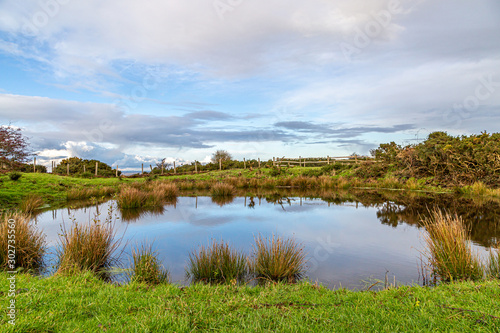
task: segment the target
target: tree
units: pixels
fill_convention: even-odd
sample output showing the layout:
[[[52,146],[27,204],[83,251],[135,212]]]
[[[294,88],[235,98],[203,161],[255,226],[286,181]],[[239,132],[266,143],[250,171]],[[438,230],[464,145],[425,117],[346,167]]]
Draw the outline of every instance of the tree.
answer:
[[[21,133],[21,128],[17,129],[10,126],[1,125],[0,128],[0,163],[6,164],[9,169],[14,169],[19,167],[28,161],[29,157],[35,155],[29,148],[29,143],[27,138]]]
[[[212,155],[211,160],[211,162],[214,163],[219,163],[219,159],[220,159],[224,162],[225,161],[230,161],[232,158],[231,154],[224,150],[218,150]]]

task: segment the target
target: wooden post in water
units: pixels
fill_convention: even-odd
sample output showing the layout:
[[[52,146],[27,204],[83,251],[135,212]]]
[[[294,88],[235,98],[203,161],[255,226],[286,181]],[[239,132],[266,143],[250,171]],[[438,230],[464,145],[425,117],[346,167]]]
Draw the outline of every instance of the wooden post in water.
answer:
[[[245,158],[243,158],[244,164],[244,169],[246,169],[246,162]]]
[[[98,162],[96,162],[95,169],[95,176],[99,175],[98,174]]]
[[[219,162],[219,169],[221,172],[222,168],[222,160],[220,157]]]
[[[258,164],[259,170],[261,167],[261,162],[259,157],[258,159]]]

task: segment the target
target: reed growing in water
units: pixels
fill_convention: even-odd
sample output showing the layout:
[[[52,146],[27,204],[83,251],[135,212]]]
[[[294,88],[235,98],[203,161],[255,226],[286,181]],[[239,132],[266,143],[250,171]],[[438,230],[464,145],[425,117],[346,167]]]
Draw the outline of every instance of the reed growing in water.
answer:
[[[13,213],[5,213],[0,218],[0,268],[6,270],[14,270],[21,267],[28,270],[38,271],[43,265],[43,257],[47,249],[46,238],[42,231],[37,229],[36,225],[31,221],[30,216],[19,212]],[[14,251],[9,252],[9,244],[12,251],[14,247]],[[9,235],[15,235],[15,238],[9,237]],[[15,241],[14,246],[12,242],[13,238]]]
[[[247,261],[245,255],[231,248],[229,244],[222,241],[213,240],[208,246],[202,246],[197,250],[192,252],[189,256],[189,261],[187,269],[187,277],[195,282],[216,283],[214,284],[225,283],[235,283],[244,281],[248,272],[247,265]]]
[[[442,281],[463,280],[478,280],[483,278],[485,270],[477,253],[473,252],[468,237],[469,232],[463,223],[460,217],[436,210],[434,210],[429,218],[421,220],[426,230],[424,237],[427,248],[425,255],[429,262],[433,275],[437,277]]]
[[[270,281],[277,282],[282,281],[294,283],[302,278],[306,269],[306,255],[301,244],[297,243],[294,239],[284,239],[281,237],[273,235],[271,238],[265,238],[260,235],[255,239],[254,252],[253,256],[250,260],[250,270],[261,282]]]

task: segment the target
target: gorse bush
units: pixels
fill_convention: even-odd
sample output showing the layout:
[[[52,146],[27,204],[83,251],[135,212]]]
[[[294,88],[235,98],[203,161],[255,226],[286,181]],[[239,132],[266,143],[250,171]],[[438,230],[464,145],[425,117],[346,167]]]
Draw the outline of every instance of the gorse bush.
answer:
[[[35,224],[31,221],[29,216],[21,213],[6,213],[0,217],[0,268],[6,270],[14,270],[20,267],[30,270],[38,271],[43,265],[43,258],[47,248],[45,236],[41,231],[37,229]],[[10,249],[15,248],[15,250],[9,252],[9,245],[11,245]],[[14,245],[12,242],[13,238],[15,241]],[[15,234],[15,238],[11,237]]]
[[[246,259],[245,255],[231,248],[228,244],[223,241],[218,242],[214,240],[207,246],[202,246],[198,249],[192,252],[189,256],[189,261],[186,276],[195,282],[216,283],[234,283],[243,281],[248,272]]]
[[[484,272],[484,268],[477,253],[474,253],[468,240],[468,231],[464,225],[460,217],[436,210],[434,210],[431,217],[423,219],[422,222],[427,232],[423,237],[427,245],[427,251],[424,253],[429,262],[433,275],[437,277],[442,281],[463,280],[477,280],[483,278]]]
[[[284,239],[278,236],[273,236],[268,239],[259,235],[255,240],[254,251],[253,256],[250,260],[250,270],[260,282],[271,281],[277,282],[282,281],[293,283],[301,279],[305,273],[306,265],[305,253],[302,245],[297,243],[294,239]]]
[[[461,185],[474,183],[480,181],[487,185],[499,186],[500,172],[500,133],[489,134],[485,132],[477,135],[454,137],[444,132],[432,132],[424,142],[414,145],[410,145],[403,147],[393,142],[386,144],[382,144],[376,149],[372,151],[372,155],[387,165],[392,165],[409,177],[434,177],[438,180]]]
[[[145,283],[151,285],[156,285],[164,283],[168,283],[169,279],[168,276],[168,272],[162,265],[158,257],[158,253],[152,249],[152,244],[142,244],[132,249],[132,267],[129,274],[131,282]]]

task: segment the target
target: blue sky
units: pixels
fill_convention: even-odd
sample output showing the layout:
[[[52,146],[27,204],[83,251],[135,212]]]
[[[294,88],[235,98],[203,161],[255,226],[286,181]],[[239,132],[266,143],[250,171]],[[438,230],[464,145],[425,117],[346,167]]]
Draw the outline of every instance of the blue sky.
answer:
[[[30,0],[0,0],[0,124],[22,127],[44,164],[70,156],[99,159],[130,170],[162,158],[172,161],[206,161],[216,149],[226,149],[237,159],[310,156],[336,156],[354,153],[365,154],[383,142],[412,143],[433,131],[442,130],[454,135],[498,131],[500,120],[500,7],[499,1],[403,0],[311,0],[307,1],[285,0],[205,0],[193,2],[176,0],[122,1]]]

